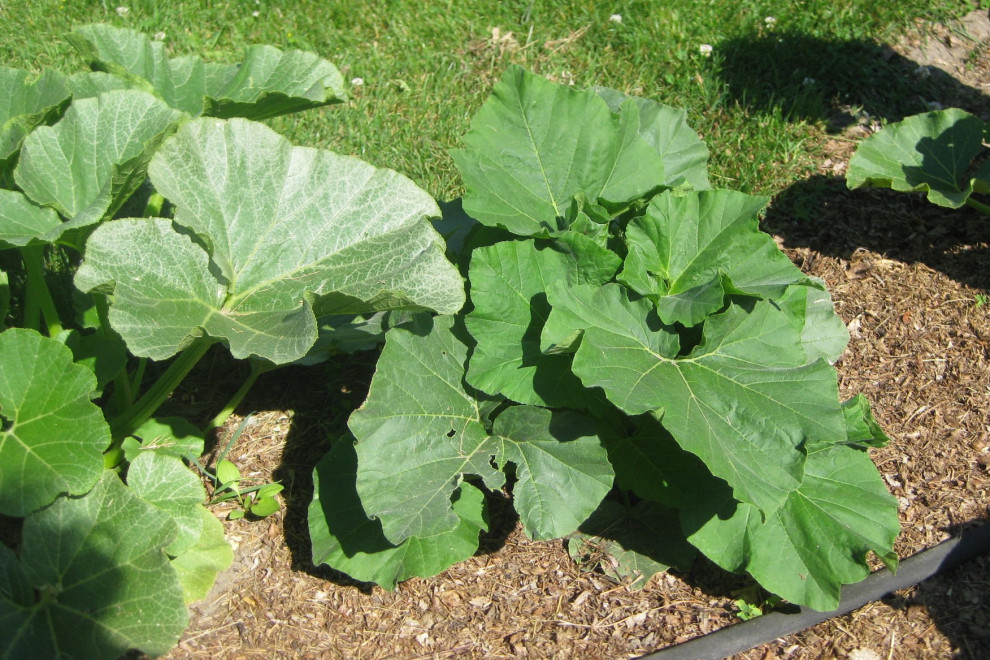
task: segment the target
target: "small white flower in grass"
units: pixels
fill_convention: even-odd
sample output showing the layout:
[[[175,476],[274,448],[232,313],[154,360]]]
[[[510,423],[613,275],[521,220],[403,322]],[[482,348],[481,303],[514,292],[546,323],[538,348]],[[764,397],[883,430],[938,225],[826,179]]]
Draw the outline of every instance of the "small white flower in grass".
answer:
[[[364,82],[363,78],[357,77],[355,77],[350,81],[352,86],[357,87],[361,86],[365,83]]]
[[[260,16],[260,11],[253,11],[252,13],[252,17],[256,18]]]
[[[776,17],[771,16],[767,16],[764,20],[765,24],[768,28],[773,28],[777,21]]]
[[[609,21],[613,23],[622,23],[623,18],[621,14],[613,14],[609,16]]]
[[[713,46],[709,44],[700,44],[699,50],[702,55],[706,57],[710,56],[713,51]]]
[[[117,6],[115,10],[117,14],[117,15],[122,17],[129,13],[129,8],[125,6]]]

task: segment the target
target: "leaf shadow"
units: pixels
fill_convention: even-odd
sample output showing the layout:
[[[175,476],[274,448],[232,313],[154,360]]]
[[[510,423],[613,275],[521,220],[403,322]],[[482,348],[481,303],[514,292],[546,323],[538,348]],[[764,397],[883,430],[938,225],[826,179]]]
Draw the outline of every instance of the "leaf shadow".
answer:
[[[783,239],[784,246],[790,248],[806,248],[816,253],[850,261],[857,251],[866,250],[908,264],[920,263],[940,272],[959,283],[981,289],[990,289],[990,220],[971,208],[949,209],[930,204],[921,193],[905,193],[882,189],[847,189],[844,178],[817,174],[789,186],[774,199],[762,222],[763,229]]]
[[[990,98],[980,90],[960,82],[940,68],[922,65],[900,54],[889,46],[866,40],[824,38],[802,33],[774,30],[721,41],[717,46],[716,74],[725,85],[727,100],[738,104],[751,113],[770,115],[779,114],[790,121],[825,121],[834,134],[857,122],[859,113],[894,121],[932,108],[928,104],[937,98],[944,107],[960,107],[978,115],[990,113]]]

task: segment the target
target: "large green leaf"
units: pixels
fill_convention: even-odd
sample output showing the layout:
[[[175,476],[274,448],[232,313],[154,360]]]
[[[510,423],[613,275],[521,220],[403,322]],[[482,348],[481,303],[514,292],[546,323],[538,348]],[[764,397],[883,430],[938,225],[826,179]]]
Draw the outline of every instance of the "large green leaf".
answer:
[[[38,128],[25,139],[14,176],[18,186],[37,204],[54,208],[68,221],[45,235],[45,240],[54,240],[66,229],[95,223],[113,214],[120,206],[144,181],[149,160],[164,138],[171,133],[181,115],[150,94],[135,90],[119,90],[105,93],[95,98],[76,100],[57,124]]]
[[[202,530],[196,544],[172,559],[171,564],[182,587],[184,603],[188,604],[205,598],[214,584],[217,574],[227,569],[233,561],[233,550],[225,538],[222,523],[202,505],[195,505],[194,509],[202,520]]]
[[[134,648],[155,656],[163,654],[176,644],[188,621],[180,584],[162,549],[176,533],[171,520],[132,494],[113,472],[107,471],[91,492],[80,498],[61,498],[47,508],[26,518],[18,558],[4,546],[0,546],[0,626],[5,631],[0,637],[0,658],[77,658],[81,660],[114,659]]]
[[[89,400],[96,385],[95,375],[85,367],[74,364],[71,351],[59,342],[26,329],[10,329],[0,334],[0,407],[4,422],[0,435],[0,513],[13,516],[23,516],[50,503],[61,493],[82,494],[92,488],[103,472],[102,452],[110,444],[110,431],[101,411]]]
[[[898,561],[891,548],[899,530],[896,500],[887,492],[880,476],[866,452],[847,445],[839,444],[808,454],[804,481],[779,510],[764,518],[755,507],[730,499],[709,499],[700,507],[682,512],[683,525],[690,541],[712,560],[728,570],[749,572],[764,587],[789,601],[824,612],[838,607],[841,585],[861,581],[870,573],[865,554],[872,550],[893,568]]]
[[[980,119],[960,109],[951,108],[913,116],[887,126],[862,142],[850,161],[847,176],[847,185],[851,188],[867,185],[874,187],[887,187],[900,191],[916,191],[925,192],[929,201],[938,205],[953,208],[962,206],[973,190],[973,182],[965,175],[972,161],[982,148],[984,124]]]
[[[618,257],[584,236],[568,233],[558,241],[541,243],[513,241],[473,250],[469,272],[473,310],[465,317],[465,325],[477,343],[468,365],[467,380],[472,386],[490,394],[504,396],[519,403],[560,407],[582,408],[583,387],[571,371],[569,355],[544,355],[541,350],[541,331],[550,311],[545,292],[549,284],[560,280],[575,284],[581,283],[602,284],[610,279],[621,263]]]
[[[332,64],[314,54],[295,50],[284,52],[271,46],[249,46],[241,62],[234,64],[206,63],[198,57],[190,56],[168,59],[164,44],[135,31],[103,24],[76,27],[68,39],[88,59],[93,68],[116,75],[129,85],[155,93],[171,106],[193,116],[242,117],[258,120],[344,101],[347,97],[342,76]],[[113,82],[104,81],[80,81],[73,87],[77,96],[88,88],[104,89]]]
[[[490,464],[498,448],[484,426],[483,402],[466,392],[462,384],[467,348],[453,335],[451,316],[424,320],[432,327],[394,328],[389,331],[366,402],[350,416],[348,425],[357,439],[358,468],[355,486],[367,514],[380,520],[384,536],[395,545],[410,537],[432,537],[453,530],[461,521],[450,503],[465,474],[481,476],[492,489],[504,484],[504,475]]]
[[[458,520],[453,529],[428,536],[411,536],[396,546],[383,535],[381,521],[368,518],[355,487],[357,456],[353,444],[338,441],[313,471],[314,495],[309,508],[309,528],[312,541],[314,565],[326,564],[359,580],[377,583],[388,590],[394,589],[398,582],[413,576],[430,577],[473,555],[478,548],[480,531],[488,529],[484,511],[484,497],[481,490],[463,481],[453,495],[452,509]]]
[[[634,218],[628,225],[626,236],[628,253],[619,279],[639,293],[657,302],[658,314],[666,324],[680,323],[686,326],[695,325],[722,307],[725,293],[740,292],[760,296],[779,297],[788,286],[807,279],[778,248],[771,237],[759,230],[757,214],[766,203],[766,199],[726,190],[710,190],[685,194],[663,193],[651,202],[645,215]]]
[[[0,189],[0,247],[18,246],[23,247],[35,241],[50,242],[62,232],[62,222],[57,213],[50,208],[35,205],[22,193],[14,190]]]
[[[159,510],[159,515],[169,516],[176,524],[178,531],[177,536],[165,549],[169,555],[176,556],[195,546],[203,532],[203,519],[196,507],[206,500],[206,493],[201,481],[180,459],[163,452],[145,451],[137,455],[128,467],[127,482],[133,493]]]
[[[356,159],[314,149],[297,147],[261,124],[242,120],[201,119],[187,123],[157,151],[149,169],[153,184],[176,206],[175,223],[159,219],[126,219],[104,224],[91,235],[75,284],[82,290],[114,290],[110,321],[136,355],[165,359],[202,333],[227,340],[235,357],[256,355],[281,364],[302,358],[317,339],[316,316],[406,308],[455,313],[464,302],[463,283],[455,268],[445,258],[441,239],[425,218],[439,214],[432,197],[392,170],[379,170]]]
[[[625,105],[621,113],[612,113],[605,101],[591,90],[581,91],[545,80],[518,67],[510,67],[472,121],[469,133],[463,139],[465,148],[451,152],[465,182],[464,211],[484,224],[503,227],[518,235],[545,235],[562,228],[559,224],[575,195],[583,192],[591,201],[601,199],[618,204],[640,197],[664,182],[662,157],[639,135],[640,121],[636,104]]]
[[[571,533],[595,510],[613,485],[614,475],[605,450],[595,432],[594,425],[589,419],[571,412],[553,413],[546,409],[528,406],[515,406],[503,411],[495,420],[493,434],[499,446],[496,460],[503,468],[508,461],[515,465],[516,482],[513,487],[513,502],[528,535],[535,539],[559,538]]]
[[[708,148],[698,135],[687,123],[687,114],[685,110],[668,106],[646,98],[626,95],[616,90],[605,88],[594,89],[606,101],[613,112],[621,112],[624,104],[631,103],[637,106],[640,121],[639,133],[661,157],[663,164],[663,185],[677,187],[686,184],[697,191],[710,188],[707,167],[709,152]]]
[[[677,333],[660,322],[647,299],[630,300],[620,285],[612,284],[599,288],[554,286],[547,293],[555,314],[559,306],[575,317],[583,315],[586,330],[572,367],[587,387],[601,386],[609,400],[630,415],[658,410],[664,425],[683,448],[701,457],[713,474],[729,482],[738,498],[768,512],[775,511],[802,481],[805,443],[823,442],[846,437],[834,370],[822,359],[810,359],[791,314],[770,302],[748,299],[745,306],[733,303],[726,311],[707,319],[700,344],[683,357]]]
[[[64,110],[70,99],[69,90],[63,75],[52,69],[47,70],[38,77],[22,70],[0,66],[0,182],[5,181],[25,136],[37,126],[54,121]]]

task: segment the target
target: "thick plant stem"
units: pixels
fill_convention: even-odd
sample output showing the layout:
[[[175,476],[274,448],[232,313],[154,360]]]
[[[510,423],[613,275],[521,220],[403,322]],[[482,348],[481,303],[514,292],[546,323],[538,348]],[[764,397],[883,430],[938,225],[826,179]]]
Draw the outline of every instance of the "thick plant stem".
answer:
[[[214,342],[202,337],[184,350],[149,389],[128,409],[110,421],[111,430],[115,445],[131,434],[142,424],[149,419],[205,354]]]
[[[49,337],[56,337],[63,329],[52,297],[45,280],[44,265],[44,245],[30,245],[20,248],[22,258],[27,274],[27,281],[25,307],[25,327],[34,327],[39,309],[43,318],[45,329]]]
[[[990,205],[985,204],[974,199],[971,195],[964,203],[984,215],[990,216]]]
[[[250,372],[247,378],[241,386],[232,396],[224,408],[208,423],[204,429],[204,433],[208,432],[213,429],[221,427],[227,420],[237,407],[243,400],[254,384],[261,375],[273,369],[274,365],[253,358],[250,362]]]

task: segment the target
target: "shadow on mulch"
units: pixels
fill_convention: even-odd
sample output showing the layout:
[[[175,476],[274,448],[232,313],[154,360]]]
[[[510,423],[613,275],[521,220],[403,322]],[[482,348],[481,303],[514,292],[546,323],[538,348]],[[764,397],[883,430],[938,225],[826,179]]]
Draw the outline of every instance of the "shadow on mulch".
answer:
[[[881,117],[893,122],[910,115],[930,110],[929,102],[936,99],[945,107],[958,107],[985,117],[990,111],[990,98],[979,90],[959,82],[947,73],[935,67],[923,67],[887,46],[870,41],[826,39],[798,33],[770,31],[765,33],[722,41],[717,48],[722,57],[718,75],[726,83],[728,98],[753,113],[772,114],[779,111],[788,120],[823,120],[835,134],[858,120],[852,113],[860,109],[872,117]]]
[[[857,260],[865,251],[907,263],[922,263],[960,283],[982,289],[990,289],[990,219],[967,207],[955,210],[935,206],[921,196],[880,189],[848,190],[844,178],[815,175],[787,188],[775,198],[762,223],[764,230],[784,238],[786,247],[810,249],[805,259],[814,259],[817,254],[835,257],[849,261],[848,277],[856,277]]]
[[[905,612],[908,619],[925,620],[926,615],[950,641],[953,647],[967,652],[964,656],[976,660],[985,656],[984,646],[990,639],[990,599],[986,598],[990,591],[990,555],[984,554],[939,575],[924,581],[903,593],[883,598],[884,603],[893,608]],[[972,525],[953,526],[951,530],[954,536]],[[990,524],[985,520],[976,522],[983,524]]]

